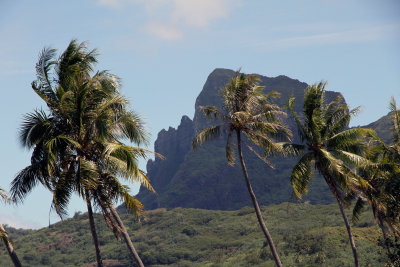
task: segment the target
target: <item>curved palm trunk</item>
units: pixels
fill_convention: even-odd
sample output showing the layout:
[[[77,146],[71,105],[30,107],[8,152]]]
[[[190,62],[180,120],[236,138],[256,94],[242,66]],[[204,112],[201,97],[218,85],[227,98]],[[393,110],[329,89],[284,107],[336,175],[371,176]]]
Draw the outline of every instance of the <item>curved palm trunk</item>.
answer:
[[[3,240],[4,242],[9,255],[15,267],[22,267],[22,266],[18,258],[14,248],[12,244],[9,239],[8,235],[2,224],[0,224],[0,229],[3,234]]]
[[[144,265],[135,248],[130,238],[129,234],[126,229],[116,209],[111,205],[110,208],[110,210],[114,218],[117,222],[119,226],[122,230],[122,234],[129,250],[135,259],[137,263],[140,267],[144,267]]]
[[[237,141],[239,158],[241,163],[242,168],[246,183],[247,187],[253,203],[259,224],[266,238],[273,256],[275,261],[276,266],[282,267],[282,264],[271,236],[266,226],[262,217],[261,211],[255,195],[251,185],[247,171],[243,157],[241,144],[241,140],[240,131],[237,131]]]
[[[335,197],[338,203],[339,208],[345,223],[345,224],[348,234],[352,250],[354,258],[355,266],[359,267],[359,263],[356,246],[355,247],[355,242],[352,234],[350,224],[344,210],[343,204],[338,192],[334,185],[330,182],[330,175],[325,172],[320,168],[319,168],[325,179],[331,191]]]
[[[378,214],[378,224],[382,231],[382,232],[384,239],[384,243],[388,253],[388,257],[389,256],[393,253],[391,253],[391,249],[387,241],[388,241],[387,230],[384,224],[382,217]]]
[[[350,225],[347,217],[344,211],[343,205],[341,201],[337,198],[338,203],[339,207],[340,210],[345,223],[349,238],[353,253],[355,264],[356,267],[359,267],[359,264],[357,252],[353,236],[352,234]]]
[[[93,238],[93,242],[95,247],[97,263],[98,267],[103,267],[103,264],[100,251],[100,246],[97,235],[96,231],[95,226],[92,208],[88,193],[87,190],[85,193],[86,197],[86,201],[87,205],[88,213],[89,220],[91,232]]]

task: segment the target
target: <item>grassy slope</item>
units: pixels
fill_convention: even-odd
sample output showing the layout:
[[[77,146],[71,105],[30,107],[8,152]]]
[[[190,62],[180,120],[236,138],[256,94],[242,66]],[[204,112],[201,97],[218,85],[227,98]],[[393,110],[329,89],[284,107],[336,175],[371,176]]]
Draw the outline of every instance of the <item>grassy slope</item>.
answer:
[[[122,216],[131,234],[135,246],[147,266],[159,266],[163,265],[182,266],[273,266],[269,248],[264,246],[264,239],[256,220],[253,209],[247,207],[236,211],[218,211],[177,208],[169,211],[162,209],[150,211],[137,223],[130,214]],[[337,205],[283,204],[263,207],[264,217],[279,250],[283,264],[287,266],[349,266],[353,264],[352,253]],[[95,257],[86,214],[71,219],[17,238],[14,241],[18,254],[25,266],[85,266],[95,261]],[[382,266],[386,260],[383,250],[376,245],[380,232],[367,212],[363,215],[359,224],[354,229],[355,237],[361,260],[361,266]],[[130,266],[131,259],[128,254],[124,242],[116,240],[104,223],[101,216],[96,216],[103,256],[111,266]],[[0,266],[11,266],[4,247],[0,255]]]

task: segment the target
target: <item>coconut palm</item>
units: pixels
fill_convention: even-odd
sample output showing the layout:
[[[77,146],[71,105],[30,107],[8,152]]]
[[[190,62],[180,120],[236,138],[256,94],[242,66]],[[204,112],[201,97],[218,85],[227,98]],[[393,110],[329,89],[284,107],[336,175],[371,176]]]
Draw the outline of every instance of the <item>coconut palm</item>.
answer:
[[[233,138],[236,134],[236,143],[240,162],[247,187],[253,203],[259,224],[267,240],[277,266],[282,266],[280,259],[273,241],[263,219],[259,205],[252,187],[243,157],[242,146],[244,144],[271,167],[271,163],[267,160],[267,156],[276,153],[284,152],[282,146],[274,141],[274,137],[286,138],[290,136],[290,132],[286,126],[277,120],[278,117],[285,115],[276,104],[271,104],[271,99],[277,97],[279,93],[273,92],[266,94],[262,93],[263,87],[258,85],[260,79],[255,75],[251,75],[247,76],[238,72],[221,90],[223,102],[223,108],[221,110],[213,106],[204,106],[200,107],[205,115],[209,119],[215,119],[219,124],[202,130],[197,133],[192,143],[194,151],[200,145],[209,140],[217,138],[224,134],[227,136],[226,151],[226,157],[229,165],[234,165],[235,160],[234,155],[234,143]],[[244,138],[261,148],[264,154],[260,155],[258,150],[251,147]]]
[[[367,202],[371,207],[374,216],[382,232],[386,247],[389,257],[392,253],[388,241],[390,235],[389,230],[396,236],[400,236],[400,224],[399,220],[400,216],[400,183],[399,181],[400,173],[400,112],[397,108],[393,97],[390,104],[393,127],[393,143],[390,145],[385,144],[381,139],[377,138],[374,141],[374,145],[369,148],[367,153],[368,157],[373,163],[363,167],[359,171],[361,176],[368,181],[370,187],[361,188],[349,196],[357,198],[353,210],[353,221],[357,221],[358,217]]]
[[[3,241],[5,245],[9,255],[15,267],[20,267],[22,266],[17,255],[13,245],[10,240],[7,232],[2,224],[0,222],[0,237]],[[8,194],[2,189],[0,189],[0,198],[5,201],[8,202],[9,200]]]
[[[119,199],[123,199],[128,209],[136,214],[140,212],[142,206],[138,200],[130,194],[127,186],[121,184],[118,177],[122,177],[132,181],[138,181],[149,189],[153,190],[145,173],[138,168],[137,161],[139,157],[146,157],[148,150],[123,144],[124,139],[139,145],[147,142],[147,134],[140,116],[127,110],[128,100],[119,93],[120,82],[118,77],[105,71],[92,74],[97,54],[95,50],[88,51],[85,43],[78,44],[74,39],[58,60],[54,60],[55,49],[43,49],[36,67],[38,79],[32,83],[32,88],[46,103],[49,109],[49,114],[39,110],[26,115],[21,128],[20,138],[23,145],[33,149],[30,165],[17,174],[13,181],[11,190],[13,199],[20,201],[40,182],[53,193],[53,208],[62,218],[66,213],[66,209],[71,195],[75,192],[87,202],[89,221],[95,247],[98,265],[102,266],[100,250],[93,217],[92,202],[101,209],[106,220],[116,233],[121,231],[131,252],[133,246],[129,236],[112,203]],[[136,252],[132,253],[139,265],[144,266]],[[49,72],[54,68],[54,73]]]
[[[389,237],[389,230],[391,230],[395,233],[399,233],[399,228],[398,218],[396,219],[389,215],[391,212],[390,207],[393,208],[393,204],[397,201],[394,197],[386,192],[389,184],[392,184],[394,173],[398,173],[398,168],[382,158],[378,160],[373,157],[369,156],[368,159],[375,163],[364,166],[358,170],[360,176],[368,182],[369,186],[367,187],[357,187],[345,197],[347,201],[355,199],[355,203],[353,209],[352,221],[354,223],[358,222],[359,217],[366,204],[369,204],[372,210],[373,215],[376,220],[378,225],[381,229],[385,242]],[[389,255],[391,253],[390,247],[386,246]],[[370,150],[376,150],[380,147],[374,146]]]
[[[349,222],[344,210],[344,198],[346,193],[357,187],[367,187],[368,185],[366,181],[360,177],[352,167],[367,164],[369,161],[362,156],[367,146],[364,137],[374,135],[373,131],[369,129],[355,128],[349,129],[348,127],[351,117],[358,112],[359,108],[349,110],[348,106],[340,95],[336,97],[331,103],[325,103],[325,91],[326,83],[321,83],[306,87],[305,91],[303,113],[304,117],[302,121],[300,117],[293,109],[295,98],[289,99],[289,108],[295,121],[300,136],[303,143],[296,147],[304,152],[297,164],[293,168],[291,176],[291,181],[295,194],[299,197],[308,192],[308,186],[313,175],[313,167],[321,173],[327,184],[330,190],[338,202],[339,208],[344,220],[348,234],[354,257],[355,266],[359,266],[357,251]]]

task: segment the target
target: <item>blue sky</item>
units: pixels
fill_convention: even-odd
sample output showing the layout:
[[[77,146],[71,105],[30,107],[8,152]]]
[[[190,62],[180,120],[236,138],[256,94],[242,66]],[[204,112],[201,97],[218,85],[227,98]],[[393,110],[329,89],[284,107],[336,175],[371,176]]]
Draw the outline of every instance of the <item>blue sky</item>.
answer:
[[[271,77],[285,75],[311,84],[323,80],[328,81],[328,89],[342,92],[351,107],[363,106],[362,113],[352,121],[352,125],[363,125],[371,122],[386,114],[390,97],[394,95],[400,103],[400,2],[393,0],[376,1],[368,0],[284,0],[280,1],[252,0],[120,0],[25,1],[1,0],[0,5],[0,71],[1,91],[0,120],[1,124],[0,139],[3,152],[0,156],[0,186],[9,191],[9,184],[17,172],[29,164],[29,153],[18,144],[17,133],[23,115],[43,105],[29,85],[35,78],[34,68],[40,51],[46,46],[50,46],[62,52],[72,38],[88,42],[90,48],[97,48],[100,54],[98,68],[109,70],[123,79],[123,93],[130,98],[133,109],[143,115],[152,134],[152,144],[161,129],[178,126],[182,115],[193,116],[195,99],[199,93],[209,73],[217,67],[236,69],[240,68],[247,73],[257,73]],[[21,206],[1,206],[0,221],[18,227],[40,227],[48,225],[51,195],[39,186]],[[71,203],[70,215],[79,210],[86,211],[82,200],[75,197]],[[55,222],[58,218],[52,213],[50,222]],[[132,191],[137,192],[137,186],[132,186]]]

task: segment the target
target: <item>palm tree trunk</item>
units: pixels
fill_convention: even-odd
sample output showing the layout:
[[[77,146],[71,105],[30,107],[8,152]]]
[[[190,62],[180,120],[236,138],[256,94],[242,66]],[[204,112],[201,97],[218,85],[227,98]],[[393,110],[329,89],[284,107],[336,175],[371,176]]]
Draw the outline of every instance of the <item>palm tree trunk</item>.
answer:
[[[333,179],[331,179],[329,174],[322,170],[318,164],[317,165],[318,169],[320,170],[324,177],[331,191],[335,197],[338,203],[340,211],[344,220],[345,224],[348,234],[354,258],[355,266],[359,267],[359,263],[356,246],[355,247],[355,242],[352,234],[350,224],[346,215],[344,209],[341,197],[340,197],[338,192],[336,188],[332,183]]]
[[[275,261],[276,266],[281,267],[282,267],[282,264],[271,236],[268,230],[262,217],[261,211],[254,192],[251,185],[248,174],[243,157],[241,144],[241,140],[240,131],[237,131],[237,141],[239,158],[241,163],[242,168],[246,183],[247,187],[253,203],[259,224],[266,238],[273,256]]]
[[[126,229],[116,209],[111,205],[110,206],[110,210],[114,218],[117,222],[122,231],[122,234],[126,243],[127,246],[130,252],[133,256],[140,267],[144,267],[144,265],[135,248],[130,238],[129,234]]]
[[[2,224],[0,224],[0,229],[2,233],[2,238],[5,244],[6,248],[13,263],[15,267],[22,267],[22,266],[18,258],[15,250],[12,244],[9,239],[8,235]]]
[[[95,226],[92,208],[90,200],[88,191],[86,189],[85,193],[86,197],[86,201],[87,205],[88,213],[89,220],[91,232],[93,238],[93,242],[95,247],[97,263],[98,267],[103,267],[103,263],[102,261],[100,249],[100,245],[98,239],[96,231]]]
[[[355,264],[356,267],[359,267],[359,264],[357,252],[354,239],[352,234],[350,225],[347,217],[344,210],[342,202],[337,198],[338,203],[339,207],[340,210],[345,223],[349,238],[353,253]]]
[[[388,238],[385,226],[383,222],[383,221],[382,217],[378,214],[378,224],[382,231],[382,232],[384,239],[384,244],[387,250],[388,254],[389,257],[392,254],[391,251],[390,247],[387,241],[388,241]]]

